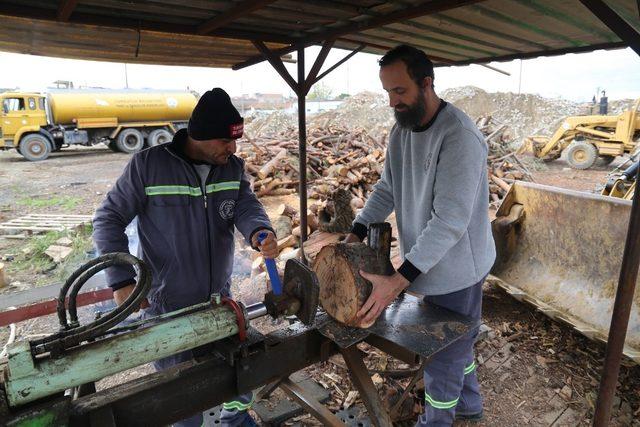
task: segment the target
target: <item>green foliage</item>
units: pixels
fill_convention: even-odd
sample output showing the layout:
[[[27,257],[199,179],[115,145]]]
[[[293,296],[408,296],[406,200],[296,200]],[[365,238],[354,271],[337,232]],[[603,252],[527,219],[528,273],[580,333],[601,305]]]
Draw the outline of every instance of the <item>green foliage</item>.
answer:
[[[7,272],[14,277],[20,274],[32,274],[39,275],[34,284],[41,285],[57,281],[64,282],[78,266],[86,261],[86,253],[92,249],[92,228],[89,224],[77,230],[54,231],[32,237],[25,246],[23,251],[16,257],[15,261],[7,265]],[[72,242],[71,246],[72,252],[59,264],[54,263],[45,251],[63,237],[69,238]]]
[[[324,83],[316,83],[312,88],[307,97],[308,100],[323,100],[330,99],[332,92],[331,88]]]
[[[73,211],[82,201],[82,199],[78,197],[64,196],[53,196],[46,198],[36,198],[26,197],[18,200],[16,204],[32,208],[60,207],[67,211]]]

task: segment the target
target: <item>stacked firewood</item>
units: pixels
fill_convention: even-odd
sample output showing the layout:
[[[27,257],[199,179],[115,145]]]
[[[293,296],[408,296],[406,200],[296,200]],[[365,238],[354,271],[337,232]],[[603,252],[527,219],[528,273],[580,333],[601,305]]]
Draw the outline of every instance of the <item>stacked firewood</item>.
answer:
[[[310,123],[307,140],[307,177],[309,197],[324,202],[339,188],[346,188],[353,194],[353,209],[361,208],[381,173],[385,155],[387,132],[378,130],[375,135],[360,127],[345,127],[330,120],[315,120]],[[297,193],[299,184],[299,151],[297,130],[290,126],[283,126],[282,130],[255,138],[245,132],[246,143],[240,144],[240,156],[245,159],[247,170],[253,183],[253,189],[259,197],[287,195]],[[511,145],[512,137],[508,126],[497,121],[490,116],[477,118],[476,123],[489,147],[488,165],[491,203],[498,205],[514,180],[533,180],[531,173],[517,157]]]
[[[308,132],[307,145],[307,179],[309,188],[308,197],[325,201],[338,188],[346,188],[354,195],[353,205],[355,209],[362,207],[365,199],[380,175],[384,161],[386,133],[376,138],[361,128],[348,129],[332,125],[325,127],[311,127]],[[245,134],[248,144],[243,144],[239,155],[245,159],[247,171],[253,180],[253,189],[259,197],[286,195],[296,193],[299,185],[299,152],[297,134],[293,129],[287,129],[278,135],[261,137],[255,140]]]
[[[485,141],[489,147],[488,164],[489,187],[490,193],[490,202],[493,207],[498,207],[504,197],[509,190],[511,184],[516,180],[522,180],[533,181],[533,177],[527,168],[516,155],[512,146],[513,138],[507,125],[499,122],[491,116],[485,116],[477,119],[476,124],[485,137]]]

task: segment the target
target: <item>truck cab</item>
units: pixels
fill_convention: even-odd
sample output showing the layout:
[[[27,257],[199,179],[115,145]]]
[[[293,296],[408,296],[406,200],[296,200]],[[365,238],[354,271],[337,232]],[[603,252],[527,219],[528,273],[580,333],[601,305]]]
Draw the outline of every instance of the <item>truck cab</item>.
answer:
[[[0,114],[0,149],[17,148],[19,151],[19,142],[23,134],[27,132],[38,132],[42,126],[47,126],[46,100],[43,95],[35,93],[17,93],[7,92],[0,94],[0,103],[2,107]]]

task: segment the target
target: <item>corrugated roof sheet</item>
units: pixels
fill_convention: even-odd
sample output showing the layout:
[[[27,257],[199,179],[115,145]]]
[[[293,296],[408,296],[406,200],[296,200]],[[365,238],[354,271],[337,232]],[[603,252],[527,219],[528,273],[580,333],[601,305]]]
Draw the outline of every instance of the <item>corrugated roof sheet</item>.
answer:
[[[364,51],[379,54],[400,43],[406,43],[425,50],[437,65],[478,63],[626,46],[618,37],[577,0],[475,0],[387,1],[365,0],[347,1],[325,0],[298,1],[292,0],[249,0],[233,1],[211,0],[2,0],[0,4],[0,50],[30,54],[125,62],[216,67],[243,66],[257,61],[261,58],[252,40],[264,41],[269,48],[283,52],[291,45],[319,44],[328,38],[335,38],[335,47],[353,49],[364,43]],[[640,32],[640,20],[636,0],[608,0],[608,4],[634,28]]]

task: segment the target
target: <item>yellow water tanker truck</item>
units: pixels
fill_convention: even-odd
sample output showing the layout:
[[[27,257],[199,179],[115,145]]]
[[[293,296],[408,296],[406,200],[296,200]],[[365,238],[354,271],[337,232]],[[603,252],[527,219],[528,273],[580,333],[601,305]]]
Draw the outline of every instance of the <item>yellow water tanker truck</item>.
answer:
[[[52,91],[44,94],[10,92],[0,93],[2,108],[0,126],[0,149],[15,149],[30,162],[44,160],[53,152],[74,144],[89,146],[103,142],[113,150],[132,154],[147,146],[153,146],[170,141],[175,131],[186,126],[197,99],[193,93],[177,91],[122,91],[98,90],[68,90]]]

